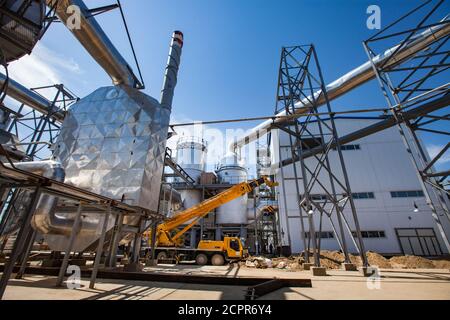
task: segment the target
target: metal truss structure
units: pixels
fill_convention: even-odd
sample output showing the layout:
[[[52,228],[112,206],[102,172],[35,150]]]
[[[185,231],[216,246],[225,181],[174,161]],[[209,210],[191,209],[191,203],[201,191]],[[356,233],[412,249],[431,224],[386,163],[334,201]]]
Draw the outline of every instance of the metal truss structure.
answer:
[[[36,93],[47,91],[55,92],[52,100],[47,112],[43,113],[37,111],[29,108],[22,103],[17,110],[13,110],[11,115],[12,121],[8,128],[8,132],[14,134],[19,138],[19,143],[15,147],[25,147],[26,156],[30,161],[41,160],[50,158],[51,154],[48,149],[53,145],[59,135],[61,123],[52,116],[58,114],[66,114],[71,105],[77,102],[79,98],[62,84],[55,85],[36,88],[30,90]]]
[[[274,123],[275,128],[289,134],[289,138],[291,154],[294,161],[292,167],[295,185],[295,190],[298,195],[298,209],[300,213],[301,237],[303,241],[305,250],[305,259],[309,262],[311,248],[313,253],[315,266],[320,266],[320,256],[322,224],[323,219],[328,219],[333,229],[335,237],[345,257],[345,262],[351,263],[345,234],[348,233],[360,255],[364,265],[368,265],[363,241],[348,176],[330,103],[316,51],[313,45],[306,46],[284,47],[282,51],[279,75],[276,114],[284,110],[288,116],[302,113],[304,116],[302,120],[295,119],[282,123]],[[312,160],[307,161],[303,155],[320,146],[323,151],[313,155]],[[319,108],[322,104],[318,99],[325,99],[324,108],[329,115],[325,116],[319,114]],[[336,149],[338,156],[331,165],[330,153]],[[351,213],[353,224],[343,213],[347,208]],[[280,167],[283,182],[286,177],[286,168]],[[315,225],[314,218],[317,214],[320,218],[319,226]],[[321,95],[317,97],[316,91],[321,89]],[[318,199],[317,194],[327,195]],[[284,197],[286,188],[284,181]]]
[[[59,135],[60,131],[61,122],[55,119],[54,114],[66,114],[68,108],[78,100],[78,97],[69,90],[63,84],[48,86],[31,89],[32,92],[38,93],[44,90],[47,91],[56,92],[47,110],[41,112],[30,108],[22,103],[18,108],[2,106],[2,111],[5,116],[11,120],[7,130],[9,133],[13,134],[18,138],[18,142],[10,146],[4,146],[16,150],[24,150],[20,161],[37,161],[51,158],[51,147],[54,143]],[[20,188],[13,188],[2,190],[1,198],[3,198],[4,192],[8,192],[0,206],[0,226],[4,227],[9,216],[14,215],[16,210],[16,206],[22,205],[16,201]],[[0,227],[0,231],[4,228]]]
[[[450,251],[450,242],[443,229],[440,217],[446,216],[450,220],[448,180],[450,173],[449,169],[436,170],[435,166],[444,156],[450,148],[448,124],[450,120],[448,103],[445,108],[413,118],[406,116],[410,110],[418,106],[450,97],[450,65],[449,60],[450,52],[449,35],[436,40],[424,51],[418,52],[406,65],[398,66],[392,66],[391,61],[395,61],[399,52],[405,47],[414,42],[417,35],[425,30],[433,30],[437,28],[449,28],[450,24],[445,7],[445,0],[436,1],[430,0],[404,15],[368,40],[364,42],[364,47],[370,60],[384,96],[418,175],[425,195],[448,251]],[[386,48],[392,42],[400,43],[390,57],[382,64],[376,64],[377,48]],[[430,158],[422,143],[422,138],[429,140],[437,139],[446,141],[440,150]],[[409,24],[409,19],[420,22],[412,28],[406,30],[404,26]]]
[[[5,28],[0,28],[0,37],[4,42],[8,44],[11,50],[5,57],[8,62],[16,59],[25,53],[30,54],[34,46],[44,35],[54,20],[55,14],[55,6],[49,7],[46,10],[45,0],[35,0],[31,1],[17,1],[14,11],[10,4],[6,4],[6,1],[0,1],[0,21],[8,19],[15,23],[12,25],[20,26],[23,30],[21,35],[15,32],[15,28],[3,27]],[[44,8],[37,17],[32,13],[39,12],[38,7]]]
[[[261,250],[260,254],[266,254],[275,255],[276,250],[279,246],[278,225],[277,211],[274,207],[268,206],[267,208],[261,215],[257,220],[256,223],[258,242],[260,244]]]

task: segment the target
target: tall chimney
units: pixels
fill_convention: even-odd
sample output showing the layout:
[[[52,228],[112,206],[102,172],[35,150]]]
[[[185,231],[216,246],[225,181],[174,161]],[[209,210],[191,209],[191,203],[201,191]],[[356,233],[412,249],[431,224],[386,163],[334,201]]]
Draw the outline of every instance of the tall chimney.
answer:
[[[163,87],[161,95],[161,102],[160,100],[161,107],[166,109],[171,110],[173,100],[174,92],[177,82],[179,68],[182,51],[183,43],[183,33],[179,31],[175,31],[173,34],[170,49],[168,61],[166,69]]]

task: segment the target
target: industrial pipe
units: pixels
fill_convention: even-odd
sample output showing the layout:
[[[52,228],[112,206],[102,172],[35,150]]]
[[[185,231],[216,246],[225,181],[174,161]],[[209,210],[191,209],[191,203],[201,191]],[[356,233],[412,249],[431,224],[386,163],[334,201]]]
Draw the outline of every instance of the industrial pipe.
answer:
[[[166,68],[163,87],[161,95],[161,99],[160,103],[162,108],[170,110],[172,109],[172,104],[174,95],[174,91],[177,83],[178,74],[183,44],[183,33],[179,31],[175,31],[173,34],[172,39],[170,46],[169,56]]]
[[[340,145],[344,145],[393,127],[397,125],[397,120],[392,116],[387,116],[385,119],[367,127],[351,133],[338,139]],[[405,112],[400,120],[402,123],[406,121],[415,119],[446,107],[450,104],[450,94],[449,94]],[[303,159],[306,159],[322,153],[330,146],[321,146],[306,151],[301,155]],[[279,163],[272,166],[272,170],[276,170],[282,167],[288,166],[301,159],[297,157],[283,160]],[[333,142],[330,147],[335,148],[338,146],[337,142]]]
[[[171,202],[175,204],[181,205],[183,202],[182,196],[180,192],[175,189],[170,185],[166,184],[165,183],[162,187],[162,198],[161,200],[171,199]]]
[[[35,230],[44,235],[70,235],[74,224],[74,220],[57,213],[56,208],[58,201],[57,197],[43,193],[39,201],[31,221],[32,226]],[[31,162],[13,163],[16,169],[28,172],[59,182],[64,182],[65,178],[65,173],[60,162],[50,161]],[[97,227],[97,223],[88,219],[84,219],[81,232],[79,233],[88,234],[95,234]],[[19,196],[22,201],[26,201],[27,198],[31,198],[32,191],[23,190]],[[8,163],[3,165],[8,168],[12,168],[11,164]],[[9,232],[14,231],[14,226],[9,226]],[[27,210],[26,206],[22,206],[19,210]],[[20,216],[26,212],[19,212],[18,215]],[[84,214],[88,214],[86,211]]]
[[[46,115],[52,112],[52,103],[48,100],[36,93],[32,91],[10,78],[8,78],[8,83],[7,92],[6,92],[8,96],[29,107],[30,107],[39,112]],[[59,122],[63,121],[65,116],[63,112],[52,113],[52,118]],[[0,73],[0,87],[2,87],[7,79],[4,74]]]
[[[47,234],[53,231],[59,231],[58,227],[62,224],[67,225],[67,219],[58,219],[55,215],[55,210],[58,199],[53,196],[43,194],[41,197],[37,206],[31,222],[34,229],[43,234]],[[13,164],[17,169],[33,173],[60,182],[64,182],[65,176],[64,170],[59,162],[51,161],[45,161],[41,162],[35,162],[19,163]],[[23,191],[24,193],[31,191]]]
[[[394,47],[379,55],[373,59],[373,63],[377,66],[382,66],[385,62],[384,68],[393,68],[404,63],[415,56],[415,54],[427,48],[429,45],[450,34],[450,23],[445,23],[427,29],[413,39],[396,53],[400,45]],[[348,73],[330,84],[326,88],[329,101],[333,100],[347,93],[361,85],[375,78],[375,73],[372,66],[372,61],[369,61]],[[274,120],[267,120],[236,141],[230,144],[230,151],[234,152],[238,149],[254,141],[272,129]],[[294,112],[299,114],[308,113],[313,106],[310,101],[316,101],[316,107],[323,105],[326,101],[322,90],[318,90],[314,95],[296,103]],[[277,115],[277,117],[286,117],[286,110]],[[284,121],[283,118],[275,120],[276,124]],[[446,17],[443,21],[447,21]]]
[[[269,211],[271,208],[275,210],[277,210],[279,206],[267,204],[260,204],[256,209],[256,220],[257,220],[262,216],[265,211]],[[247,213],[247,217],[249,222],[248,224],[254,224],[255,222],[255,217],[254,210],[252,209],[250,210],[252,211]]]
[[[115,47],[92,15],[88,13],[88,9],[82,0],[46,0],[47,5],[51,8],[56,8],[56,13],[58,17],[66,26],[90,54],[112,79],[114,85],[126,85],[135,88],[140,88],[141,84],[126,61]],[[73,11],[76,7],[80,14],[79,19],[73,16],[78,11]]]
[[[33,227],[38,231],[44,234],[49,230],[51,226],[60,224],[60,222],[54,215],[54,210],[57,203],[57,197],[43,194],[40,199],[33,217],[32,222]],[[25,171],[45,177],[60,182],[64,182],[65,174],[63,169],[60,163],[53,161],[44,161],[40,162],[27,162],[15,163],[14,168]],[[32,197],[33,191],[26,190],[22,190],[18,196],[17,203],[27,203]],[[27,206],[23,205],[18,208],[17,216],[22,217],[26,214]],[[7,234],[15,231],[19,227],[11,224],[5,232]],[[12,168],[12,164],[6,163],[4,167]]]

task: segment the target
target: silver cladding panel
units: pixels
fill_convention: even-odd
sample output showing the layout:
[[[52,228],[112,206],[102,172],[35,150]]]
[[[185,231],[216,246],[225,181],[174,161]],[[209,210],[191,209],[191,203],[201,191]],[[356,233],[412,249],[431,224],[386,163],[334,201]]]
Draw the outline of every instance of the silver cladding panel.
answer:
[[[118,200],[125,196],[125,203],[157,211],[161,180],[164,164],[164,156],[170,118],[170,110],[161,108],[159,102],[137,90],[124,86],[101,88],[80,101],[72,107],[62,127],[61,134],[56,145],[55,156],[62,164],[66,171],[66,183]]]

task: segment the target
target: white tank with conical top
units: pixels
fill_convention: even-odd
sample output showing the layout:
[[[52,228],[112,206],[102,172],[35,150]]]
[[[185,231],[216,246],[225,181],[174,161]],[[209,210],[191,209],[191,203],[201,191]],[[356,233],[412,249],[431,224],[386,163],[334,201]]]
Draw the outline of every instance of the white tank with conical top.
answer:
[[[199,137],[191,136],[189,137],[181,137],[177,144],[176,162],[185,170],[188,175],[198,183],[202,174],[206,171],[207,151],[207,142]],[[182,190],[181,193],[183,200],[183,205],[186,210],[198,204],[202,201],[202,195],[200,190]],[[182,182],[179,178],[178,182]]]
[[[190,136],[192,137],[181,137],[177,144],[176,162],[179,165],[198,183],[200,179],[202,173],[205,172],[207,155],[207,143],[202,138],[196,137]]]
[[[224,205],[217,209],[216,223],[221,226],[240,226],[248,224],[247,213],[247,207],[248,195],[245,195]],[[234,185],[248,181],[248,174],[247,170],[239,159],[238,155],[229,152],[221,161],[217,173],[220,183]]]

